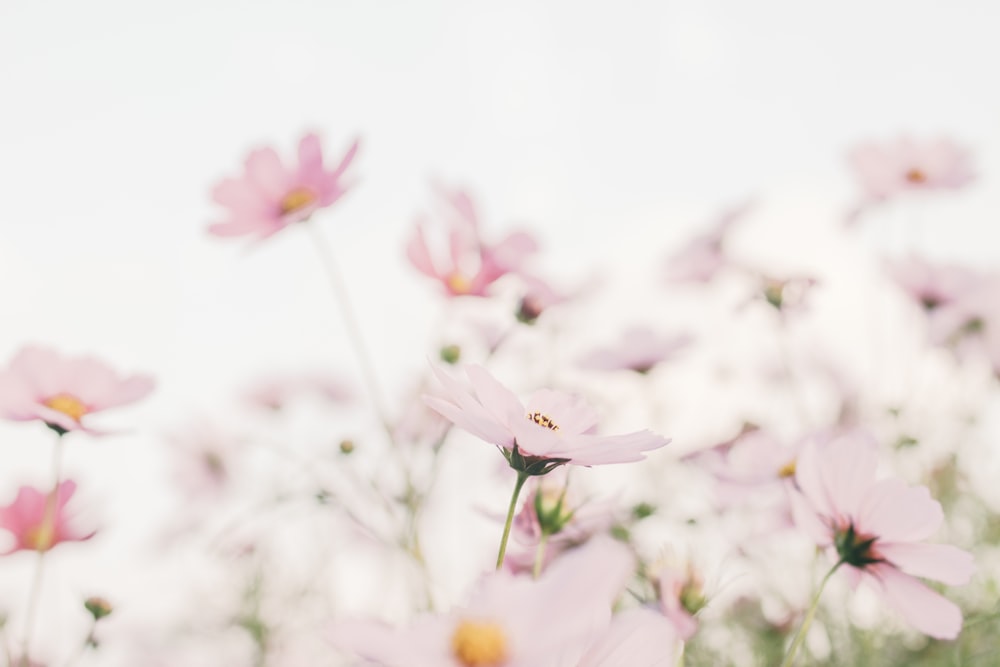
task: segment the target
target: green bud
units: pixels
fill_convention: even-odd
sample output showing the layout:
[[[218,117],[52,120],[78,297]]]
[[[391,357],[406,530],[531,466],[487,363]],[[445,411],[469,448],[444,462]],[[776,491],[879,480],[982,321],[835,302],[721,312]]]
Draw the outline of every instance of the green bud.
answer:
[[[91,596],[84,601],[84,606],[91,614],[96,622],[112,613],[113,608],[107,600],[101,597]]]
[[[446,363],[454,365],[460,360],[461,354],[461,348],[457,345],[451,344],[442,347],[439,352],[440,359]]]

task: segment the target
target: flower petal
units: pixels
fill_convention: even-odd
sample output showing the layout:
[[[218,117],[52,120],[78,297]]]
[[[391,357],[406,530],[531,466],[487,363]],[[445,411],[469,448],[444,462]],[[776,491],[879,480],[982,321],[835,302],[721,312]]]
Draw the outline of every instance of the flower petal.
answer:
[[[959,607],[914,578],[891,566],[886,565],[875,567],[869,580],[874,579],[889,605],[902,615],[907,621],[923,633],[938,639],[954,639],[962,629],[962,614]]]
[[[880,540],[877,545],[878,554],[906,573],[911,575],[934,580],[951,585],[967,584],[975,570],[972,554],[951,545],[918,543],[884,543]]]

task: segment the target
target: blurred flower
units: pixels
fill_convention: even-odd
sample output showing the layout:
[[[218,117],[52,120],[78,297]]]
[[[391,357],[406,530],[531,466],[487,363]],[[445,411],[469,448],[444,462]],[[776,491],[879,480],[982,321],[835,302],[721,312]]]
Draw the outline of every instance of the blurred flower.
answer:
[[[525,232],[513,232],[496,244],[488,244],[481,237],[478,218],[471,200],[465,192],[459,191],[450,192],[442,191],[441,196],[447,206],[445,218],[446,232],[448,240],[448,257],[435,259],[428,246],[424,232],[425,222],[419,218],[406,248],[407,256],[413,266],[422,273],[440,282],[449,296],[486,296],[489,287],[501,277],[509,273],[518,271],[525,257],[535,252],[537,245],[533,237]]]
[[[345,384],[330,374],[319,372],[312,373],[299,373],[277,374],[261,378],[252,384],[243,394],[243,401],[250,406],[272,411],[279,411],[293,401],[306,396],[316,396],[333,404],[343,404],[351,402],[355,397],[353,391]]]
[[[556,291],[548,282],[536,277],[522,274],[522,279],[525,284],[525,288],[518,305],[516,316],[519,321],[525,324],[534,324],[539,317],[547,310],[552,307],[568,300],[573,297]]]
[[[195,498],[217,495],[229,486],[233,478],[241,442],[238,436],[223,431],[210,422],[203,421],[194,423],[181,432],[172,434],[168,437],[171,453],[174,460],[174,477],[178,485],[186,495]]]
[[[213,190],[213,199],[227,210],[228,216],[224,221],[211,224],[209,234],[225,237],[251,235],[263,240],[293,223],[306,220],[315,212],[336,202],[351,187],[344,183],[344,173],[354,159],[359,143],[354,142],[336,167],[329,171],[324,166],[319,136],[309,133],[301,139],[298,149],[298,164],[293,167],[285,166],[275,150],[270,147],[253,151],[246,160],[244,175],[239,179],[228,178],[219,183]]]
[[[668,258],[666,268],[667,279],[672,282],[710,282],[729,262],[723,251],[724,240],[735,224],[744,218],[753,208],[753,202],[747,201],[724,211],[715,219],[708,230],[692,238],[676,252]]]
[[[14,501],[8,506],[0,507],[0,528],[12,533],[16,544],[2,555],[6,555],[21,550],[46,552],[62,542],[83,541],[91,538],[95,533],[82,533],[70,526],[65,510],[66,505],[76,490],[76,483],[67,479],[59,484],[54,497],[52,493],[44,493],[32,487],[25,486],[20,488]]]
[[[647,430],[614,436],[596,436],[597,413],[578,396],[548,389],[538,390],[530,396],[525,406],[481,366],[468,366],[466,371],[471,384],[471,390],[442,371],[435,369],[435,373],[444,388],[441,396],[425,396],[426,403],[459,426],[476,436],[501,448],[510,465],[516,470],[532,475],[543,474],[564,463],[588,466],[642,460],[642,452],[665,446],[670,441]]]
[[[607,629],[597,637],[587,650],[584,658],[578,663],[577,667],[672,667],[677,664],[680,644],[672,627],[663,616],[648,609],[638,608],[624,611],[615,615]]]
[[[962,612],[956,605],[919,581],[916,577],[928,578],[952,585],[967,583],[974,570],[972,555],[951,545],[929,544],[922,542],[935,532],[943,520],[942,506],[931,498],[927,488],[909,486],[895,478],[876,480],[877,458],[874,449],[861,438],[849,438],[831,442],[821,448],[814,445],[807,446],[798,457],[795,478],[800,492],[791,492],[796,523],[822,546],[827,548],[846,569],[854,586],[861,580],[875,590],[910,623],[923,633],[939,639],[954,639],[962,628]]]
[[[102,362],[91,357],[67,358],[48,348],[29,346],[17,353],[6,370],[0,370],[0,412],[5,418],[18,421],[41,420],[59,433],[77,430],[95,434],[99,432],[83,424],[82,420],[85,415],[136,401],[144,397],[152,391],[154,384],[150,377],[139,375],[123,378]]]
[[[660,335],[647,328],[633,328],[624,332],[617,344],[611,347],[594,350],[578,361],[580,367],[598,370],[630,370],[644,375],[660,363],[668,359],[692,342],[692,337],[685,334],[676,334],[668,336]]]
[[[974,179],[970,154],[965,148],[946,138],[917,141],[905,136],[892,141],[879,144],[870,142],[858,145],[848,153],[848,161],[868,202],[879,202],[900,194],[913,191],[955,189],[965,186]]]
[[[389,667],[535,667],[552,664],[556,656],[571,665],[582,658],[594,635],[607,627],[611,617],[611,607],[632,573],[633,559],[626,547],[609,539],[602,539],[570,554],[553,566],[537,580],[501,572],[485,575],[466,604],[446,614],[420,617],[407,628],[395,629],[375,622],[342,622],[335,624],[331,636],[335,646]]]
[[[687,642],[696,632],[699,626],[695,616],[706,604],[703,577],[690,562],[685,563],[667,557],[651,566],[650,578],[655,588],[660,611],[670,622],[679,638]]]
[[[84,606],[91,614],[96,622],[113,613],[113,606],[104,598],[96,596],[88,597],[84,602]]]
[[[936,264],[915,256],[911,256],[905,259],[888,263],[887,270],[893,280],[928,313],[956,301],[979,283],[982,277],[978,272],[963,266],[944,264]]]
[[[779,278],[768,275],[762,275],[759,297],[778,311],[784,313],[803,310],[806,306],[809,295],[812,289],[817,283],[816,279],[806,276],[796,276],[784,278]]]

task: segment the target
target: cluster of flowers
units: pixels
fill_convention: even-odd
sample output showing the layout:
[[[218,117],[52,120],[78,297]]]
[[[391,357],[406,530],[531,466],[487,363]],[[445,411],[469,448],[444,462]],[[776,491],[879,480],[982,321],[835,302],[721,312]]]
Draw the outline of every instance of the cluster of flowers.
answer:
[[[344,464],[351,493],[376,499],[356,504],[326,488],[305,490],[319,503],[346,515],[354,532],[388,550],[401,550],[419,569],[425,584],[423,609],[397,624],[336,614],[314,630],[326,648],[322,661],[360,659],[386,666],[513,667],[517,666],[618,667],[712,664],[716,651],[697,645],[711,597],[699,559],[649,558],[648,542],[665,544],[668,538],[644,527],[659,508],[647,502],[627,506],[618,498],[597,500],[569,483],[574,468],[652,462],[645,457],[671,441],[647,429],[612,436],[599,433],[599,411],[578,393],[541,387],[523,401],[485,366],[510,334],[487,332],[481,363],[463,363],[464,350],[448,345],[400,419],[388,418],[360,335],[353,340],[384,434],[380,460],[395,473],[381,477]],[[769,621],[783,665],[793,665],[807,641],[827,581],[840,572],[853,588],[863,583],[913,628],[936,640],[954,640],[963,630],[963,609],[922,579],[960,586],[976,573],[972,554],[956,546],[930,542],[944,523],[945,510],[928,488],[878,473],[888,451],[848,403],[857,393],[847,390],[842,411],[821,426],[801,424],[798,438],[781,437],[777,430],[746,424],[734,438],[674,457],[667,465],[710,481],[713,499],[708,518],[744,511],[767,519],[746,543],[781,534],[826,554],[830,562],[810,604],[787,602],[786,622]],[[0,375],[0,414],[10,420],[41,421],[57,434],[51,489],[22,488],[0,512],[0,527],[12,535],[14,551],[45,553],[61,543],[87,540],[95,533],[77,528],[66,510],[77,484],[61,475],[62,440],[73,431],[97,436],[89,414],[140,400],[154,387],[146,376],[121,377],[98,360],[65,358],[51,350],[33,347],[20,351]],[[439,611],[421,538],[423,513],[439,474],[437,463],[454,427],[496,448],[507,465],[502,471],[514,488],[503,520],[495,571],[483,573],[461,603]],[[452,300],[491,299],[506,280],[517,284],[513,327],[532,327],[574,300],[527,268],[539,245],[530,233],[519,231],[489,241],[469,194],[438,187],[446,252],[434,252],[432,221],[419,219],[405,247],[409,262]],[[315,223],[315,214],[337,202],[351,187],[349,169],[359,147],[356,141],[334,168],[326,167],[318,135],[308,134],[299,143],[297,164],[287,165],[272,148],[251,152],[241,178],[223,180],[212,193],[227,215],[208,229],[214,236],[264,239],[293,226]],[[890,265],[890,274],[926,314],[930,342],[955,351],[961,361],[984,362],[1000,378],[1000,276],[912,259]],[[668,259],[665,276],[671,285],[718,283],[728,273],[747,281],[786,334],[794,313],[803,311],[818,281],[810,276],[774,277],[734,260],[727,244],[754,207],[745,203],[726,212],[705,232]],[[955,189],[973,180],[966,151],[944,140],[924,144],[904,138],[893,145],[861,147],[850,157],[865,191],[850,224],[878,205],[917,191]],[[659,369],[696,344],[698,337],[634,325],[613,345],[594,348],[574,359],[575,368],[591,373],[624,373],[639,381],[654,380]],[[252,387],[246,401],[275,412],[307,393],[338,403],[353,400],[353,390],[318,373]],[[240,449],[220,447],[214,434],[201,446],[178,447],[196,458],[184,474],[220,491],[233,480],[231,469]],[[234,622],[254,640],[256,664],[300,665],[274,646],[280,624],[260,610],[259,600]],[[8,656],[10,665],[34,665],[30,617],[19,657]],[[111,611],[105,602],[87,601],[95,623]],[[714,618],[736,618],[744,595]],[[358,329],[348,303],[342,302],[349,329]],[[345,457],[356,449],[347,436],[338,445]],[[786,367],[782,381],[794,386],[794,372]],[[310,460],[310,474],[322,466]]]

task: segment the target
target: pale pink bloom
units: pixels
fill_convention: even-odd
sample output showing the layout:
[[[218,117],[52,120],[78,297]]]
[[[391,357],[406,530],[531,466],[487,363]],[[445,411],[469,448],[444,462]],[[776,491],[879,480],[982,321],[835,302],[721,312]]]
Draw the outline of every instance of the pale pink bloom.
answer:
[[[209,233],[223,237],[254,235],[263,240],[293,223],[306,220],[319,209],[328,207],[340,199],[350,186],[344,179],[344,173],[353,160],[358,148],[358,141],[354,142],[336,167],[329,169],[324,166],[321,143],[318,135],[310,133],[304,136],[299,143],[297,164],[287,167],[273,148],[263,148],[251,152],[246,161],[244,174],[239,178],[228,178],[216,185],[212,193],[213,199],[227,210],[227,219],[209,226]]]
[[[667,279],[672,282],[709,282],[730,263],[724,252],[724,241],[734,225],[745,217],[753,208],[752,202],[747,201],[723,211],[712,223],[708,230],[692,238],[679,250],[668,258],[666,266]]]
[[[413,234],[407,244],[406,253],[412,265],[420,272],[440,282],[449,296],[486,296],[491,285],[505,274],[518,272],[525,258],[538,248],[534,238],[526,232],[513,232],[497,243],[487,243],[481,236],[480,225],[473,203],[465,191],[443,191],[439,193],[447,205],[444,224],[448,250],[446,256],[435,257],[428,244],[425,233],[426,221],[418,219]]]
[[[848,161],[868,201],[878,202],[903,193],[917,191],[957,189],[970,183],[974,178],[969,150],[948,139],[915,140],[904,136],[890,142],[860,144],[849,152]]]
[[[21,550],[45,552],[63,542],[88,540],[95,532],[86,533],[80,532],[71,525],[65,507],[76,490],[76,483],[70,480],[65,480],[59,484],[54,496],[50,493],[44,493],[32,487],[21,487],[14,501],[8,506],[0,507],[0,527],[12,534],[16,544],[2,554],[6,555]]]
[[[610,501],[597,501],[582,497],[568,481],[568,475],[560,474],[561,468],[546,476],[535,478],[520,512],[515,516],[511,529],[512,544],[505,556],[504,567],[513,573],[532,572],[536,558],[538,545],[545,529],[551,533],[547,538],[542,564],[543,570],[563,554],[584,544],[598,535],[607,533],[615,523],[618,505]]]
[[[197,422],[184,430],[167,436],[174,461],[174,477],[179,487],[188,495],[195,497],[214,496],[219,494],[229,486],[234,476],[234,470],[238,464],[241,439],[233,434],[225,432],[210,422]]]
[[[518,320],[527,324],[532,324],[547,310],[552,307],[568,301],[572,296],[556,290],[547,282],[534,276],[522,274],[521,278],[526,285],[519,303],[516,315]]]
[[[943,512],[940,504],[931,498],[927,487],[912,487],[895,478],[876,480],[877,458],[875,451],[865,440],[849,438],[829,443],[823,447],[807,446],[798,457],[795,478],[799,491],[791,493],[796,522],[821,546],[826,547],[848,572],[853,585],[863,581],[875,590],[910,623],[923,633],[939,639],[954,639],[962,628],[962,614],[959,607],[925,585],[917,577],[932,579],[950,585],[966,584],[975,570],[971,554],[950,545],[924,543],[942,524]]]
[[[679,638],[685,641],[689,639],[697,632],[698,622],[694,615],[705,605],[704,584],[701,574],[689,563],[666,560],[654,566],[651,577],[655,586],[660,612],[668,619]]]
[[[635,608],[616,614],[608,627],[588,648],[584,657],[575,667],[672,667],[677,664],[680,643],[673,628],[668,619],[652,610],[643,608]]]
[[[120,376],[103,362],[91,357],[67,358],[48,348],[29,346],[18,352],[5,370],[0,370],[0,413],[5,418],[18,421],[40,420],[59,432],[79,430],[94,434],[100,433],[82,423],[86,415],[137,401],[151,392],[154,384],[152,379],[145,375]]]
[[[754,427],[746,427],[737,437],[710,448],[687,455],[684,459],[697,465],[712,475],[716,480],[720,500],[724,506],[744,504],[750,496],[776,498],[784,505],[785,496],[782,491],[784,484],[794,477],[797,456],[806,441],[801,440],[788,444],[769,431]]]
[[[610,347],[595,349],[577,362],[581,368],[600,370],[630,370],[644,375],[660,363],[671,358],[679,351],[691,344],[693,340],[691,336],[684,334],[662,335],[642,326],[626,330],[616,344]]]
[[[578,396],[548,389],[536,390],[524,405],[482,367],[473,365],[466,368],[471,388],[436,368],[435,373],[444,388],[440,396],[424,396],[427,404],[468,432],[500,448],[514,469],[531,474],[542,474],[563,463],[588,466],[642,460],[643,452],[664,446],[670,441],[647,430],[612,436],[600,436],[595,433],[598,421],[596,412]]]
[[[387,667],[507,667],[572,666],[578,664],[595,634],[606,628],[611,618],[611,607],[632,574],[634,560],[626,547],[608,538],[597,540],[561,559],[537,580],[504,572],[491,573],[481,580],[466,604],[445,614],[419,617],[406,628],[396,629],[376,622],[339,622],[334,627],[330,636],[335,646]]]
[[[887,267],[889,275],[900,287],[926,311],[931,312],[956,301],[973,289],[981,282],[982,276],[979,272],[963,266],[947,264],[936,264],[915,256],[911,256],[905,259],[889,262]]]
[[[262,378],[253,383],[243,394],[244,402],[253,407],[276,411],[280,410],[293,401],[303,397],[315,396],[334,404],[343,404],[351,402],[355,397],[353,392],[345,383],[326,373],[314,372],[316,373],[297,373],[277,374]]]

